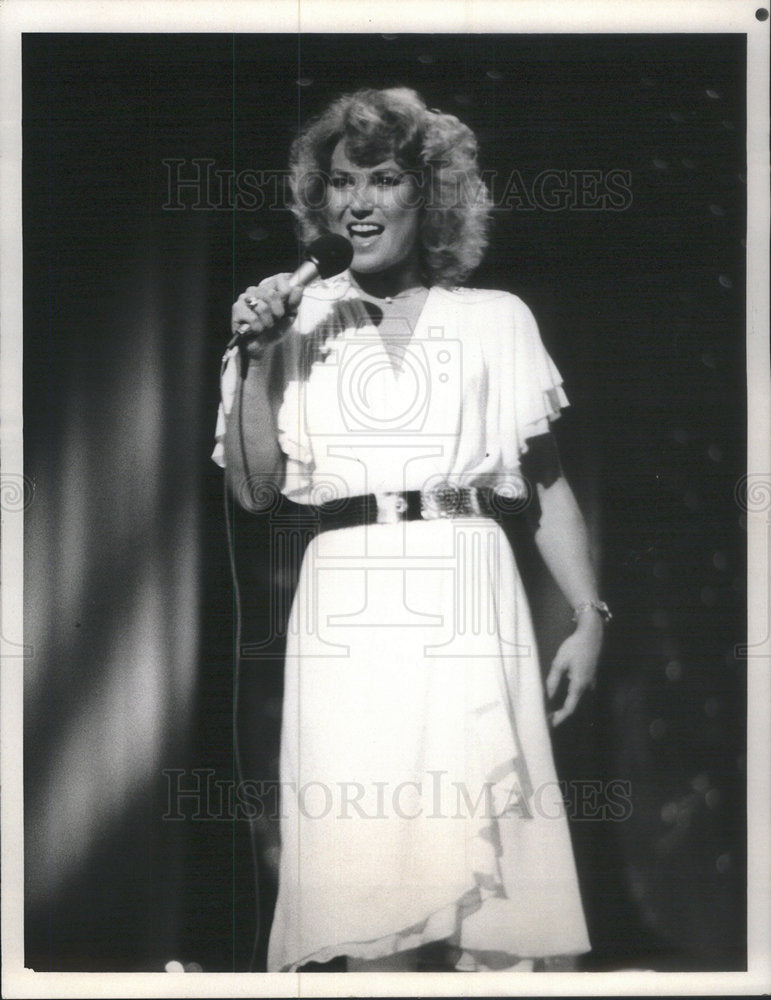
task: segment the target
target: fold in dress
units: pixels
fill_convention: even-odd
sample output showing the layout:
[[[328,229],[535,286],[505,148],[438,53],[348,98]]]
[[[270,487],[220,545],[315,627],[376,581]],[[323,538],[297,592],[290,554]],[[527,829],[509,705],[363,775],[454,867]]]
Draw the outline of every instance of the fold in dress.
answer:
[[[513,967],[523,959],[584,953],[589,947],[565,813],[552,759],[536,645],[528,605],[510,545],[496,520],[480,516],[403,521],[324,531],[306,549],[289,622],[280,759],[281,841],[278,900],[269,943],[268,970],[292,970],[341,955],[372,959],[446,938],[459,947],[464,968]],[[277,416],[279,442],[287,457],[285,493],[300,503],[318,503],[361,493],[389,494],[446,484],[491,487],[507,497],[522,495],[519,463],[529,438],[542,433],[567,402],[558,371],[543,346],[532,313],[520,299],[506,292],[432,287],[397,372],[346,275],[308,288],[294,328],[266,359],[281,387]],[[221,439],[232,402],[235,364],[225,371],[218,435]]]

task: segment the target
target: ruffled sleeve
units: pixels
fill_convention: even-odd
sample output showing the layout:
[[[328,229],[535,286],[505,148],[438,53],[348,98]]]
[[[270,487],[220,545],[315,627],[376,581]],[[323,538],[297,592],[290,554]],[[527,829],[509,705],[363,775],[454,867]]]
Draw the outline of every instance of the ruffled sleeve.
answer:
[[[285,474],[282,493],[298,502],[307,502],[312,487],[315,464],[306,411],[307,383],[315,356],[314,352],[327,334],[334,334],[339,327],[338,305],[349,291],[349,282],[340,278],[315,282],[306,289],[295,319],[282,339],[270,349],[270,356],[260,363],[270,365],[270,398],[275,420],[274,429],[279,447],[285,456]],[[225,440],[228,420],[238,391],[239,370],[238,349],[234,348],[224,356],[221,374],[221,400],[218,411],[212,459],[224,469],[226,462]]]
[[[298,368],[301,343],[297,334],[289,334],[273,351],[272,364],[278,366],[286,379],[281,398],[277,401],[276,432],[279,446],[286,457],[284,486],[281,491],[290,498],[301,500],[311,487],[314,464],[304,411],[303,382],[299,376]],[[215,431],[215,445],[211,456],[214,462],[224,469],[226,462],[225,440],[228,420],[232,411],[238,386],[238,348],[233,348],[224,355],[220,380],[221,398],[218,410]]]
[[[560,373],[543,344],[535,318],[527,305],[516,296],[507,294],[497,300],[495,321],[487,328],[486,345],[486,359],[488,392],[487,415],[487,448],[502,473],[515,473],[519,470],[521,455],[528,450],[528,440],[547,431],[553,421],[559,417],[561,409],[569,405]]]
[[[311,489],[314,466],[313,452],[308,432],[305,410],[305,400],[304,383],[298,378],[294,378],[286,384],[283,401],[277,416],[277,432],[279,446],[286,457],[284,486],[282,492],[288,497],[298,502],[303,502]]]
[[[261,363],[268,364],[283,384],[283,390],[272,400],[278,445],[286,457],[282,492],[288,497],[301,500],[311,487],[313,458],[306,428],[303,409],[304,395],[298,373],[299,338],[294,331],[272,349],[270,359]],[[220,381],[221,397],[217,413],[212,460],[223,469],[226,465],[226,440],[227,426],[234,405],[239,382],[239,350],[234,348],[224,354],[221,370]],[[266,427],[264,433],[271,433],[270,429]]]
[[[284,367],[287,378],[282,402],[277,414],[277,430],[279,446],[286,457],[286,472],[283,493],[297,503],[311,503],[317,467],[308,412],[308,385],[314,365],[324,361],[327,337],[336,338],[351,322],[354,315],[346,306],[346,299],[352,295],[347,271],[328,279],[319,279],[308,286],[301,301],[297,316],[294,335],[281,342],[285,352]]]
[[[548,430],[550,423],[559,417],[561,409],[569,405],[560,373],[543,344],[536,321],[530,309],[521,299],[513,297],[515,337],[514,364],[514,401],[518,434],[518,446],[520,453],[527,450],[527,439]]]
[[[237,365],[238,349],[232,348],[226,352],[223,358],[220,377],[220,391],[221,397],[218,409],[214,437],[215,443],[211,458],[220,467],[225,468],[225,447],[226,421],[232,409],[237,385]]]

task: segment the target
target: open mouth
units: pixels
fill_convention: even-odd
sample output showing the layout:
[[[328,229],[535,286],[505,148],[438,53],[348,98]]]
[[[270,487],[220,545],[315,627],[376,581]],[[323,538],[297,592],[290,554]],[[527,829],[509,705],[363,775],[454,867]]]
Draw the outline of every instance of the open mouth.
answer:
[[[368,223],[350,223],[347,227],[350,238],[359,240],[372,238],[380,235],[385,230],[382,225],[366,222]]]

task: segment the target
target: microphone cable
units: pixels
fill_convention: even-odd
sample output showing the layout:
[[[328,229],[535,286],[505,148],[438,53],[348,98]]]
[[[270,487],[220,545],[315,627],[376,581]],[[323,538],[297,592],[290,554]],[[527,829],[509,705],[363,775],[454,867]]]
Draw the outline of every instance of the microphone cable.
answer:
[[[234,608],[234,660],[233,681],[232,740],[236,776],[239,786],[244,779],[238,738],[238,713],[240,693],[240,675],[243,620],[243,607],[235,555],[234,519],[232,507],[239,500],[230,493],[226,473],[223,477],[223,501],[228,553],[232,581]],[[261,927],[260,884],[260,866],[256,840],[257,836],[252,820],[247,817],[249,824],[249,838],[254,874],[255,908],[255,930],[248,970],[253,972],[258,949]],[[247,483],[250,479],[244,434],[243,407],[244,377],[240,375],[237,379],[238,432],[240,450]],[[227,364],[227,353],[220,369],[220,386]],[[244,352],[240,352],[242,366],[248,361]]]

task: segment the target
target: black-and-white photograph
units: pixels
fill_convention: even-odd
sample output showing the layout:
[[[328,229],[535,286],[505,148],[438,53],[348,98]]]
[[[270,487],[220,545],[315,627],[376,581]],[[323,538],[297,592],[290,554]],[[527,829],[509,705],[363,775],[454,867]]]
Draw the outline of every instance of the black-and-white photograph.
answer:
[[[767,222],[767,190],[753,202],[749,68],[769,18],[764,6],[739,3],[736,27],[705,31],[694,7],[694,29],[524,26],[525,4],[509,3],[509,21],[440,22],[375,31],[359,16],[285,27],[185,26],[36,28],[19,33],[22,257],[15,294],[23,310],[21,353],[18,426],[24,464],[2,463],[3,526],[23,539],[23,628],[3,619],[3,670],[23,677],[23,879],[17,921],[24,969],[39,973],[158,973],[166,996],[197,990],[209,974],[253,974],[252,995],[379,995],[423,988],[453,996],[469,979],[428,974],[485,973],[490,993],[604,991],[623,972],[654,993],[669,973],[744,974],[770,957],[752,922],[753,847],[753,788],[767,788],[767,760],[753,772],[768,713],[755,677],[768,661],[768,620],[752,615],[753,587],[765,585],[771,481],[748,436],[768,437],[767,344],[750,301],[768,307],[767,276],[748,269],[748,245]]]

